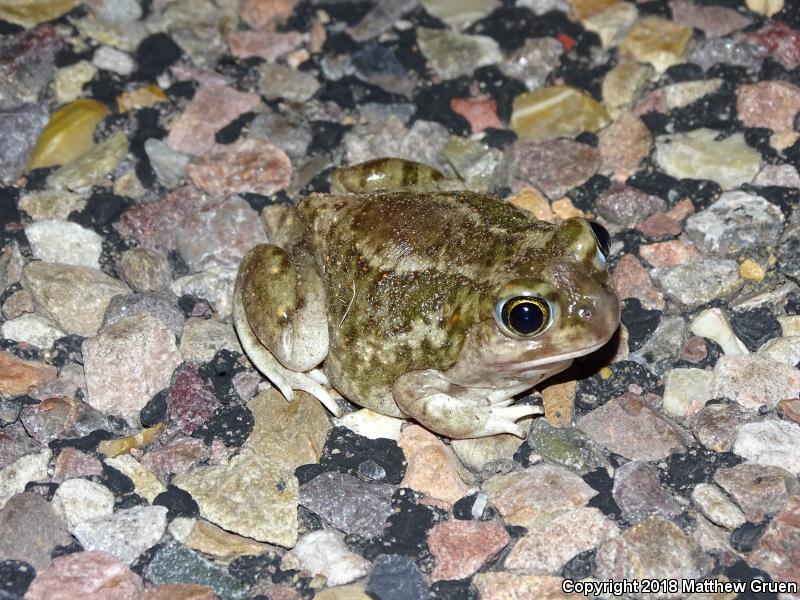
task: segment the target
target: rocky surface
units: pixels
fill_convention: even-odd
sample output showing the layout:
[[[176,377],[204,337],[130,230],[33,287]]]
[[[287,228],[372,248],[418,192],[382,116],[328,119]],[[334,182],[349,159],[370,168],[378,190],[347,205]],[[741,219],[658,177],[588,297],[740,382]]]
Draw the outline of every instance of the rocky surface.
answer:
[[[655,579],[788,582],[800,579],[800,174],[800,10],[785,0],[485,0],[320,1],[312,0],[173,1],[27,0],[0,6],[0,598],[382,600],[562,598],[564,580]],[[450,441],[406,421],[342,403],[341,419],[301,392],[290,404],[248,363],[231,326],[231,295],[239,261],[251,246],[267,241],[263,209],[327,190],[332,168],[388,155],[426,162],[463,180],[465,187],[497,195],[554,224],[575,215],[597,220],[611,232],[610,282],[622,300],[621,330],[608,347],[576,363],[523,401],[543,404],[548,416],[519,422],[528,435]]]

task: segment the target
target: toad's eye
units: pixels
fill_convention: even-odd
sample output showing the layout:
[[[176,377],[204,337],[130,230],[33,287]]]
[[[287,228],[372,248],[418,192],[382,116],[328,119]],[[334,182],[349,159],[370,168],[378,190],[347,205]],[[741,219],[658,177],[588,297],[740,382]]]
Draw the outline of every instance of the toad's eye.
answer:
[[[595,238],[604,263],[608,258],[610,254],[610,248],[611,238],[609,232],[600,224],[592,221],[588,221]]]
[[[552,312],[549,303],[541,298],[533,296],[518,296],[498,302],[496,312],[496,318],[504,329],[515,335],[526,337],[536,335],[544,331],[550,325]]]

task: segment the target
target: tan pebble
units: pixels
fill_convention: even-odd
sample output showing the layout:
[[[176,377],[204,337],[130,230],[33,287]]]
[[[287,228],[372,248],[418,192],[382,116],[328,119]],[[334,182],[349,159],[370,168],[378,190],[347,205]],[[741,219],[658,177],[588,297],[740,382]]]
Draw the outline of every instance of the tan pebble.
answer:
[[[565,220],[572,217],[585,217],[585,213],[573,205],[571,199],[564,197],[557,200],[552,203],[552,209],[556,216],[561,220]]]
[[[533,188],[527,187],[508,198],[508,202],[531,212],[537,219],[549,222],[555,222],[555,215],[546,197],[537,190]]]
[[[756,13],[771,17],[781,11],[784,6],[784,0],[746,0],[746,4],[747,8]]]

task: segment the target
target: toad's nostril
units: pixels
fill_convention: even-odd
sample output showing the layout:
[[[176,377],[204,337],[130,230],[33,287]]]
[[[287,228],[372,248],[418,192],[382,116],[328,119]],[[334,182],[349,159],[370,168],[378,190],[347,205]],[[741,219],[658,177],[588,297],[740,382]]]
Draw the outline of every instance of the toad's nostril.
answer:
[[[578,310],[578,316],[583,319],[587,320],[591,318],[593,314],[592,309],[587,307],[583,307]]]

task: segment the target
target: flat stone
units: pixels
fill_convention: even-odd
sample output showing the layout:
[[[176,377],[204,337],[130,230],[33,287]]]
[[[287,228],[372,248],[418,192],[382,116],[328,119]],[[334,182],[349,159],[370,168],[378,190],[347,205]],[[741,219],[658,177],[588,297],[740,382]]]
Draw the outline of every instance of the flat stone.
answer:
[[[479,438],[451,440],[450,446],[461,463],[473,472],[479,473],[504,472],[512,465],[514,455],[523,442],[519,437],[509,434],[502,434]],[[516,422],[526,430],[530,425],[532,419],[528,418]]]
[[[402,482],[402,487],[407,487],[448,504],[454,503],[466,494],[467,486],[459,475],[459,465],[452,449],[444,445],[442,441],[432,433],[416,424],[403,428],[398,442],[404,453],[408,462],[408,466]]]
[[[129,147],[128,137],[122,132],[115,132],[92,146],[89,150],[74,160],[62,166],[48,177],[47,183],[50,188],[57,189],[64,189],[76,192],[88,192],[92,186],[107,177],[127,155]]]
[[[761,170],[753,181],[753,185],[761,186],[798,187],[800,187],[800,175],[795,167],[789,164],[775,165],[766,164]]]
[[[386,520],[393,512],[391,499],[396,487],[388,484],[373,484],[364,482],[354,476],[336,472],[327,472],[316,477],[302,486],[300,490],[300,504],[337,528],[348,534],[356,534],[368,539],[382,535]]]
[[[359,555],[352,553],[344,542],[341,535],[329,530],[320,530],[310,532],[300,538],[294,548],[283,557],[281,564],[282,569],[296,569],[304,572],[311,576],[321,575],[326,578],[326,585],[333,586],[347,584],[360,578],[369,573],[371,563]]]
[[[729,356],[747,354],[748,350],[744,343],[737,337],[726,314],[720,308],[711,308],[704,310],[697,315],[691,323],[690,330],[693,334],[709,339],[717,343],[725,354]]]
[[[211,305],[219,319],[226,319],[231,315],[232,309],[231,301],[237,273],[237,269],[218,267],[213,267],[200,273],[189,275],[176,279],[169,288],[178,296],[189,294],[206,301]]]
[[[614,452],[632,460],[645,461],[661,460],[673,453],[682,451],[686,448],[684,438],[675,426],[651,408],[637,395],[628,393],[604,404],[579,419],[576,426],[585,432],[592,440]]]
[[[30,154],[33,149],[39,135],[47,123],[48,119],[48,113],[44,108],[32,103],[25,103],[12,109],[0,111],[0,134],[4,140],[9,140],[0,151],[0,180],[7,185],[17,179],[24,171]]]
[[[757,83],[742,85],[737,88],[737,116],[746,127],[768,128],[775,132],[789,132],[794,130],[794,121],[796,114],[800,109],[800,87],[785,81],[762,81]]]
[[[663,212],[659,211],[651,215],[638,225],[637,230],[644,234],[647,238],[656,239],[678,236],[682,230],[680,223],[675,219]]]
[[[86,200],[83,195],[63,190],[44,190],[26,193],[20,197],[18,208],[28,213],[34,221],[51,219],[60,220],[66,220],[72,212],[80,212],[85,208]]]
[[[535,598],[543,600],[558,600],[572,597],[572,595],[565,595],[562,589],[563,579],[557,576],[520,574],[509,572],[486,572],[477,574],[472,581],[478,590],[482,600],[514,600],[526,598]],[[509,595],[509,590],[513,590],[513,596]]]
[[[39,572],[51,564],[51,551],[55,546],[68,544],[71,539],[67,532],[65,520],[55,512],[51,504],[43,497],[36,493],[27,492],[14,495],[6,502],[5,506],[0,512],[0,560],[18,560],[27,562]]]
[[[620,52],[640,62],[651,64],[658,73],[662,73],[671,66],[683,62],[684,57],[692,34],[691,29],[664,18],[655,16],[647,16],[639,20],[630,30],[620,46]]]
[[[199,375],[197,365],[191,363],[182,366],[170,388],[167,400],[167,408],[169,416],[177,423],[181,430],[187,433],[191,433],[210,418],[221,405],[219,400],[205,384]]]
[[[653,144],[653,137],[641,119],[632,113],[626,112],[598,134],[598,147],[601,157],[601,165],[600,172],[610,176],[613,180],[622,182],[635,173],[644,158],[648,156]]]
[[[753,180],[760,168],[761,154],[746,144],[743,134],[735,133],[723,139],[717,139],[720,133],[712,129],[700,128],[689,132],[658,136],[656,140],[655,161],[668,174],[676,178],[709,179],[716,182],[725,190],[730,190]]]
[[[712,398],[712,391],[714,376],[712,372],[701,369],[687,368],[677,368],[668,372],[665,383],[663,399],[663,409],[672,416],[685,416],[693,414],[702,409],[706,402]]]
[[[366,591],[379,600],[426,600],[429,596],[428,587],[422,574],[412,559],[406,556],[395,554],[382,554],[377,557],[373,564],[373,569],[367,585]]]
[[[25,406],[20,413],[20,419],[29,435],[41,444],[45,445],[59,437],[80,437],[81,433],[79,421],[86,421],[85,417],[86,413],[94,411],[90,407],[77,399],[69,397],[52,397],[43,400],[39,403]]]
[[[63,513],[71,530],[81,523],[90,520],[107,516],[112,514],[114,505],[114,495],[106,486],[86,479],[77,478],[67,480],[60,485],[56,491],[53,500],[54,506]]]
[[[648,271],[633,254],[625,254],[619,260],[612,274],[612,283],[619,299],[638,298],[644,309],[663,309],[665,305],[663,296],[654,284]]]
[[[582,19],[582,24],[586,30],[596,33],[600,37],[602,48],[607,49],[614,48],[623,42],[628,32],[638,19],[638,12],[635,6],[622,2],[614,2],[602,10]],[[573,0],[573,7],[577,3]]]
[[[3,415],[3,426],[0,430],[0,467],[5,467],[25,455],[34,452],[40,447],[27,433],[21,423],[18,422],[19,406],[14,407],[11,402],[4,402],[3,408],[9,410],[8,416]],[[6,419],[14,422],[8,423]]]
[[[155,586],[145,591],[140,600],[217,600],[218,597],[210,587],[198,584],[174,583]]]
[[[207,521],[200,519],[178,517],[170,523],[169,532],[178,541],[212,559],[227,562],[242,556],[263,554],[271,551],[273,547],[229,532]]]
[[[610,116],[615,119],[630,111],[633,107],[633,103],[641,94],[645,86],[654,73],[652,67],[631,60],[621,59],[606,75],[602,83],[602,97]]]
[[[756,545],[748,557],[748,562],[770,574],[777,581],[791,582],[800,579],[800,512],[800,496],[794,495],[783,510],[773,518]]]
[[[707,259],[701,261],[685,264],[670,268],[656,268],[651,271],[653,276],[669,298],[687,308],[693,308],[707,303],[718,298],[726,298],[734,294],[743,284],[738,272],[738,265],[735,260],[723,259],[713,260]]]
[[[559,63],[560,58],[564,51],[563,45],[552,37],[541,37],[537,38],[528,38],[524,44],[499,65],[500,69],[508,76],[523,82],[528,90],[534,90],[543,86],[548,75]]]
[[[158,252],[144,248],[133,248],[123,253],[120,262],[123,280],[136,292],[159,291],[166,289],[172,281],[172,270],[165,256]]]
[[[730,8],[712,5],[704,6],[685,0],[672,0],[670,4],[673,20],[681,25],[701,29],[708,37],[721,37],[745,28],[752,22],[749,18]]]
[[[97,125],[109,112],[108,107],[103,103],[87,98],[80,98],[55,110],[39,136],[29,158],[27,167],[32,169],[66,164],[75,161],[91,149],[94,143],[93,134]]]
[[[496,101],[491,98],[454,98],[450,104],[452,110],[465,118],[469,122],[471,131],[477,133],[489,128],[495,128],[502,129],[503,125],[497,114]]]
[[[146,452],[142,458],[142,464],[148,468],[160,482],[167,482],[170,475],[184,473],[196,463],[208,458],[209,452],[202,440],[195,438],[179,437],[160,447],[156,447]]]
[[[226,37],[232,56],[243,59],[253,57],[258,57],[269,63],[275,62],[280,57],[299,47],[302,43],[302,36],[299,32],[293,31],[284,33],[278,32],[254,31],[233,31]]]
[[[708,404],[701,410],[690,417],[689,423],[695,436],[702,445],[717,452],[728,452],[732,449],[739,426],[754,419],[752,411],[744,410],[738,403],[733,402],[729,403],[720,403]]]
[[[169,328],[177,338],[181,336],[185,319],[183,312],[177,305],[177,299],[171,292],[160,291],[162,292],[148,292],[118,295],[112,298],[104,315],[103,326],[104,330],[122,320],[135,315],[149,315],[157,319]]]
[[[514,99],[511,120],[511,127],[521,140],[539,141],[562,137],[573,137],[584,131],[594,132],[603,128],[610,120],[605,108],[587,93],[568,85],[554,85],[518,95]]]
[[[559,426],[552,426],[544,419],[535,419],[531,424],[527,442],[532,452],[548,461],[565,467],[579,474],[583,474],[604,464],[602,453],[587,437],[583,432],[568,424],[563,424]]]
[[[353,585],[339,586],[324,589],[315,594],[314,600],[372,600],[358,584]]]
[[[572,188],[579,186],[595,174],[600,165],[600,155],[597,148],[567,139],[555,139],[538,142],[530,141],[518,141],[512,146],[510,171],[513,178],[531,184],[551,199],[559,198]]]
[[[42,386],[56,379],[57,369],[51,365],[40,362],[23,360],[7,352],[0,352],[0,393],[13,397],[27,393],[33,388]]]
[[[744,424],[739,430],[733,448],[734,453],[752,462],[763,465],[778,466],[796,475],[800,474],[800,424],[784,421],[764,421]]]
[[[142,579],[119,560],[103,552],[93,551],[70,554],[54,560],[52,566],[39,572],[29,588],[25,597],[30,600],[53,600],[57,598],[82,598],[94,600],[138,600],[143,590]]]
[[[215,144],[214,134],[243,113],[255,110],[262,101],[257,94],[241,92],[223,85],[200,86],[193,98],[170,131],[166,142],[176,151],[195,156],[201,156],[212,149]]]
[[[794,486],[791,473],[779,467],[748,463],[742,463],[731,467],[721,467],[714,472],[714,480],[721,488],[725,490],[743,511],[748,521],[758,523],[780,512],[786,506]]]
[[[763,344],[758,350],[758,354],[790,367],[797,365],[800,361],[800,336],[787,336],[789,337],[774,338]]]
[[[615,471],[612,494],[625,519],[633,523],[637,523],[651,516],[657,516],[667,518],[675,517],[682,512],[683,508],[661,484],[658,473],[654,467],[646,463],[635,461],[631,461],[621,466]]]
[[[387,416],[367,409],[361,409],[344,415],[341,419],[335,420],[338,425],[341,425],[362,436],[372,439],[385,438],[397,441],[399,439],[401,427],[406,420]]]
[[[640,256],[652,266],[655,267],[665,268],[673,267],[702,260],[702,256],[693,243],[682,240],[669,240],[640,246],[639,251]]]
[[[157,496],[166,491],[165,487],[161,484],[147,466],[142,464],[129,454],[124,454],[119,456],[106,458],[104,462],[109,466],[119,471],[133,482],[136,493],[152,503]]]
[[[53,475],[53,480],[60,483],[68,479],[84,477],[100,476],[102,473],[102,465],[98,459],[93,455],[70,447],[66,447],[61,450],[58,456],[55,463]]]
[[[66,335],[53,321],[36,314],[28,313],[6,321],[2,325],[2,337],[13,340],[27,343],[43,349],[49,349],[56,340]]]
[[[462,29],[486,16],[500,6],[499,0],[491,0],[488,2],[483,2],[479,0],[471,0],[456,3],[445,0],[422,0],[421,4],[425,7],[426,12],[456,29]]]
[[[490,147],[481,141],[463,138],[459,136],[451,136],[448,142],[443,149],[442,154],[468,188],[477,191],[489,191],[506,181],[506,160],[504,155],[500,150]]]
[[[214,145],[202,158],[191,163],[187,168],[188,175],[199,188],[216,195],[226,195],[244,193],[253,193],[269,196],[287,187],[291,181],[292,173],[291,161],[283,150],[265,141],[252,137],[226,145]],[[249,234],[259,223],[255,218],[244,233]]]
[[[608,540],[599,547],[596,554],[597,574],[598,579],[664,579],[672,577],[678,578],[701,579],[711,568],[711,562],[696,542],[686,534],[675,524],[657,517],[652,517],[627,529],[618,537]]]
[[[48,447],[35,453],[27,454],[0,469],[0,508],[2,508],[11,497],[24,491],[27,484],[32,481],[48,480],[48,464],[52,454]]]
[[[190,160],[189,156],[175,150],[165,142],[154,138],[150,138],[145,141],[144,148],[153,170],[160,183],[166,187],[175,187],[184,179]]]
[[[428,535],[428,546],[437,564],[431,575],[433,581],[446,580],[467,579],[475,573],[488,561],[507,545],[510,539],[505,529],[498,520],[485,521],[451,519],[437,524],[433,527]]]
[[[135,427],[139,422],[139,412],[156,393],[169,386],[172,373],[182,361],[175,342],[175,335],[162,322],[147,314],[139,314],[121,320],[107,328],[98,336],[86,340],[82,347],[88,391],[87,403],[105,413],[120,415]]]
[[[633,227],[645,218],[658,211],[666,210],[666,202],[662,199],[623,184],[615,184],[608,190],[600,194],[596,200],[596,209],[599,215],[613,223],[627,227]]]
[[[746,519],[742,511],[730,501],[724,493],[715,485],[704,483],[698,483],[692,491],[692,499],[709,520],[718,525],[730,530],[734,529],[744,524]]]
[[[505,568],[516,569],[529,573],[553,574],[558,573],[569,560],[580,553],[593,549],[605,541],[618,535],[620,530],[613,522],[609,520],[596,508],[581,508],[555,516],[550,520],[543,520],[533,525],[523,537],[518,541],[505,560]]]
[[[597,492],[589,486],[577,475],[562,467],[542,463],[531,466],[524,470],[496,476],[486,481],[483,486],[492,504],[508,523],[529,527],[542,517],[585,506]]]
[[[235,332],[229,323],[224,323],[216,319],[191,318],[186,321],[181,337],[180,350],[183,359],[187,362],[199,363],[209,362],[221,350],[243,353],[241,349]]]
[[[160,540],[166,529],[166,506],[140,506],[118,511],[114,514],[85,521],[72,528],[73,534],[87,551],[102,551],[113,556],[122,562],[130,565],[145,551],[153,546]]]
[[[259,91],[267,100],[275,100],[281,98],[289,102],[306,102],[311,99],[320,87],[319,81],[313,74],[295,69],[282,64],[266,63],[259,68]]]
[[[476,69],[480,67],[499,63],[503,57],[497,42],[492,38],[485,36],[463,34],[444,29],[430,29],[419,26],[416,30],[417,36],[417,42],[431,69],[442,79],[451,79],[464,75],[469,75]]]
[[[748,409],[755,410],[763,405],[774,406],[782,399],[796,397],[800,386],[800,371],[763,356],[751,355],[721,356],[714,369],[715,377],[713,392],[714,397],[727,397]]]
[[[777,244],[784,222],[784,218],[780,208],[760,196],[742,191],[733,191],[722,194],[719,199],[706,209],[689,217],[686,222],[686,232],[689,237],[701,251],[731,256],[736,255],[747,249],[759,246]]]

